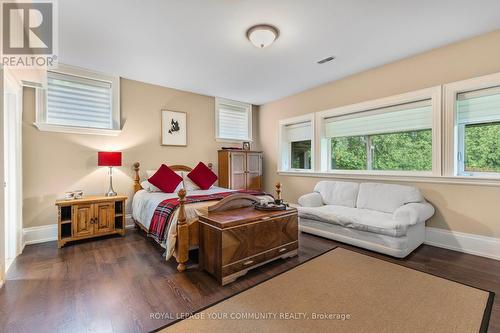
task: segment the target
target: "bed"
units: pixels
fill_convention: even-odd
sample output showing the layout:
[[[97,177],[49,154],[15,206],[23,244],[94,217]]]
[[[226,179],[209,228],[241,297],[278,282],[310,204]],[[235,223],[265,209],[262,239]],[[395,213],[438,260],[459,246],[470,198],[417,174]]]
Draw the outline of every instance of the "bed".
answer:
[[[213,200],[208,199],[200,202],[190,202],[189,198],[205,196],[206,198],[222,196],[226,196],[238,191],[214,186],[207,190],[194,190],[187,193],[185,189],[181,189],[177,193],[149,192],[141,188],[140,167],[140,163],[136,162],[134,165],[135,176],[134,181],[134,196],[132,202],[132,217],[136,226],[143,230],[165,249],[166,259],[167,260],[174,256],[177,262],[177,271],[182,272],[185,270],[188,259],[189,250],[198,247],[198,215],[208,212],[208,207],[215,205],[222,199],[220,197]],[[175,201],[176,205],[161,237],[155,237],[151,233],[151,224],[154,223],[154,217],[160,205],[168,201]],[[173,165],[168,167],[175,171],[181,171],[190,172],[192,168],[182,165]],[[260,200],[273,200],[272,196],[262,194],[256,197]],[[212,168],[212,164],[208,164],[208,168]]]

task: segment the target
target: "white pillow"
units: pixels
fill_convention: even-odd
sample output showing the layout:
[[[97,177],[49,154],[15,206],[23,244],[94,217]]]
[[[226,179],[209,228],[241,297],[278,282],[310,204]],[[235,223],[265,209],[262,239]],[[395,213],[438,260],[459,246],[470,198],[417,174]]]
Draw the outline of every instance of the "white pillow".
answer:
[[[201,188],[192,181],[187,175],[187,173],[183,173],[184,184],[186,191],[202,190],[201,189]]]
[[[140,183],[140,184],[143,189],[149,192],[161,192],[161,190],[152,184],[147,180],[145,180]]]

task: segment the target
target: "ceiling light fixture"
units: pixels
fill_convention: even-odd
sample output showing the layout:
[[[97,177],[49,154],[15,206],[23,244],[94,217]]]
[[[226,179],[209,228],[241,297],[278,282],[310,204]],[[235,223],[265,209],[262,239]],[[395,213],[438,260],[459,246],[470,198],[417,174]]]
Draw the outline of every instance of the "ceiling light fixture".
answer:
[[[248,29],[246,35],[247,37],[253,45],[259,48],[264,48],[272,44],[279,36],[279,30],[275,27],[271,25],[267,24],[260,24],[251,27]]]

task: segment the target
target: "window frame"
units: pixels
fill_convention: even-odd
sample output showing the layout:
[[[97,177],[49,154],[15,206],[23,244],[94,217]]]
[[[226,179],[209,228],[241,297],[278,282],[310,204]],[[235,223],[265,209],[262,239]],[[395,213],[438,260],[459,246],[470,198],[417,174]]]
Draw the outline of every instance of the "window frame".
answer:
[[[320,138],[320,151],[318,152],[321,156],[321,167],[320,172],[332,175],[344,176],[348,175],[359,176],[408,176],[419,177],[442,176],[441,163],[442,150],[441,145],[441,116],[442,94],[441,85],[429,88],[397,95],[369,101],[340,107],[322,111],[317,113],[318,125],[321,132]],[[431,100],[432,112],[432,171],[410,171],[388,170],[345,170],[331,169],[331,138],[325,137],[325,122],[327,118],[365,112],[376,109],[384,108],[407,103],[416,102],[423,100]]]
[[[488,75],[450,83],[443,85],[444,105],[444,149],[446,153],[443,165],[444,176],[453,178],[468,179],[472,181],[477,180],[478,182],[492,180],[496,182],[500,180],[500,173],[476,172],[465,173],[462,168],[464,163],[459,163],[458,158],[459,151],[462,153],[462,159],[464,159],[464,154],[465,148],[464,144],[465,130],[465,125],[457,125],[456,104],[458,94],[469,91],[491,88],[491,87],[500,86],[500,73],[496,73]]]
[[[279,172],[308,173],[315,172],[315,129],[315,113],[310,113],[304,115],[280,120],[278,126],[278,135],[277,139],[278,145],[278,153],[279,155],[277,169],[278,173]],[[284,132],[285,127],[291,125],[309,122],[310,121],[311,125],[311,168],[309,169],[283,168],[284,163],[285,159],[288,161],[288,165],[291,165],[291,143],[289,142],[285,143],[283,139]]]
[[[215,138],[217,142],[231,142],[236,143],[249,142],[253,142],[253,126],[252,122],[253,116],[253,105],[251,104],[223,98],[219,97],[215,97]],[[219,129],[219,109],[221,104],[244,108],[247,110],[248,124],[248,139],[230,138],[225,138],[220,136]]]
[[[108,129],[104,128],[71,126],[66,125],[52,124],[47,122],[47,114],[48,110],[47,101],[47,73],[45,76],[45,81],[42,86],[36,88],[36,113],[34,125],[41,131],[57,132],[64,133],[79,134],[102,135],[115,136],[121,133],[120,95],[120,77],[106,74],[78,67],[61,64],[55,69],[49,71],[64,75],[69,75],[87,79],[102,81],[107,82],[111,84],[112,102],[111,108],[112,124],[112,128]]]

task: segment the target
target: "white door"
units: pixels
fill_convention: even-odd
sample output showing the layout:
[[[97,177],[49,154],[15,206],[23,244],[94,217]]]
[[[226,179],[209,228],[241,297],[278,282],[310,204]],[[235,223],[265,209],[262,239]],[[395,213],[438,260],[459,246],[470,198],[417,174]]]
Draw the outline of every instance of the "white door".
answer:
[[[22,87],[12,78],[6,72],[4,84],[4,170],[5,226],[5,271],[9,266],[22,249],[22,182],[22,169],[21,160],[22,152],[21,148],[22,108]]]

